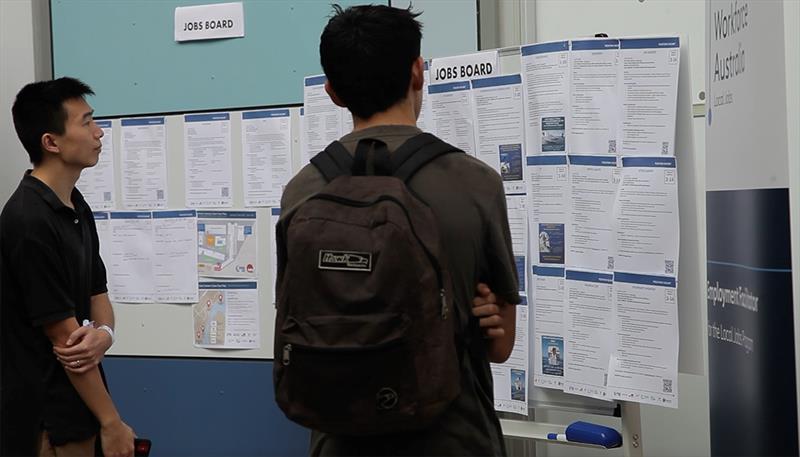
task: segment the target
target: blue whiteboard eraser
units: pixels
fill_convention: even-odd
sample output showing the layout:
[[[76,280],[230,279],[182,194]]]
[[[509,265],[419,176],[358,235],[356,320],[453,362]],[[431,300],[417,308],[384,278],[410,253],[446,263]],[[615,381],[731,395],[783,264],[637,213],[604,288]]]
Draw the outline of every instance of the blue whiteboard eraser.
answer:
[[[614,448],[622,446],[622,437],[619,432],[612,428],[604,426],[581,421],[576,421],[569,425],[566,430],[566,435],[567,441],[588,444],[598,445],[607,448]]]

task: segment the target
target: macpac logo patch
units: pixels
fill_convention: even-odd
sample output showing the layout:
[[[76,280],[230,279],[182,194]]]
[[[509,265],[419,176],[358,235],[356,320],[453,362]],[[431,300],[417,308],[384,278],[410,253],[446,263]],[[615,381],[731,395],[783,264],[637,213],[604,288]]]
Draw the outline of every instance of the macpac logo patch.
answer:
[[[319,250],[319,262],[318,269],[338,270],[368,272],[372,271],[372,254],[364,252],[340,251],[326,250]]]

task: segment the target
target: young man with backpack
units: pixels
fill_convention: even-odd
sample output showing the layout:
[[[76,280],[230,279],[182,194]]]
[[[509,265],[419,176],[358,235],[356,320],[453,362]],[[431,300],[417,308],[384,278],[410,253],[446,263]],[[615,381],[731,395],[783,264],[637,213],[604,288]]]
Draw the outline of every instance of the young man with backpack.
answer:
[[[327,78],[326,90],[337,105],[348,108],[353,115],[354,130],[324,150],[287,185],[282,198],[282,217],[277,227],[278,263],[274,377],[277,401],[289,418],[312,429],[311,455],[505,455],[501,428],[494,409],[490,362],[506,361],[514,345],[515,304],[520,302],[501,176],[485,164],[415,127],[423,96],[423,61],[420,55],[421,25],[412,11],[384,6],[356,6],[336,11],[321,35],[320,58]]]

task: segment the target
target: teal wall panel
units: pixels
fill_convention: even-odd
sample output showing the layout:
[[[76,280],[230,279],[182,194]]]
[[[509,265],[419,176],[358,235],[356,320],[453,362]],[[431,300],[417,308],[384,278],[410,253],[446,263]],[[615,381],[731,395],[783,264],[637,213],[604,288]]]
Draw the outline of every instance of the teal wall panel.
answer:
[[[189,111],[302,103],[302,76],[321,73],[318,55],[319,36],[331,12],[330,2],[315,0],[244,0],[245,38],[179,43],[174,41],[174,7],[224,2],[172,0],[51,0],[54,77],[71,76],[84,80],[98,95],[91,100],[97,116],[108,116]],[[343,7],[364,1],[337,0]]]

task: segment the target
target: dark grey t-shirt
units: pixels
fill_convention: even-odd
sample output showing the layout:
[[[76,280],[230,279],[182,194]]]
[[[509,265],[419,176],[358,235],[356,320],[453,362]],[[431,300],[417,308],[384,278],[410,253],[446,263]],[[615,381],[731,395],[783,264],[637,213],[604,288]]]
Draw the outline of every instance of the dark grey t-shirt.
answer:
[[[518,282],[507,218],[506,202],[501,178],[497,172],[475,158],[465,154],[447,154],[434,160],[414,175],[408,183],[411,189],[432,208],[438,223],[448,261],[467,349],[462,371],[462,393],[434,427],[427,431],[367,438],[344,437],[312,432],[311,455],[505,455],[499,422],[494,411],[492,381],[485,344],[475,318],[470,317],[477,282],[486,282],[494,292],[511,304],[519,304]],[[352,154],[359,139],[372,138],[383,140],[392,152],[410,138],[422,132],[417,127],[398,125],[372,127],[345,135],[340,141]],[[291,180],[284,192],[281,204],[283,214],[323,188],[326,182],[314,165],[307,165]]]

